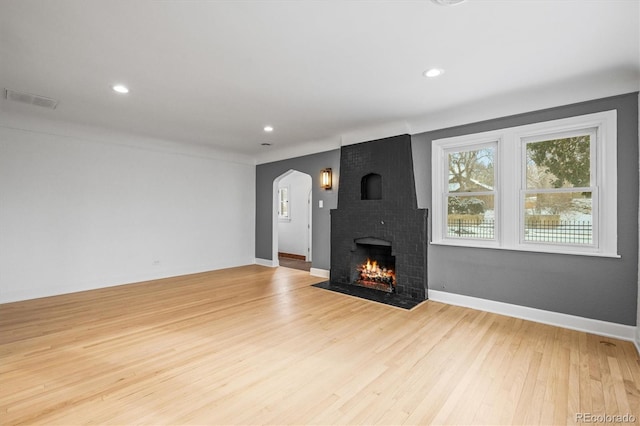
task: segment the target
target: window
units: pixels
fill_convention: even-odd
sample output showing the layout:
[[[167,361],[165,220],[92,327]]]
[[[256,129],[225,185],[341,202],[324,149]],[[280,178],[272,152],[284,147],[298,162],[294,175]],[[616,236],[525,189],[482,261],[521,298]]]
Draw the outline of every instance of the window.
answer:
[[[519,250],[607,256],[617,256],[617,224],[616,111],[600,113],[433,141],[432,154],[433,206],[433,244],[441,244]]]
[[[468,147],[457,147],[446,151],[447,165],[445,172],[446,185],[445,192],[447,211],[447,235],[454,238],[462,237],[476,239],[495,240],[495,222],[491,213],[494,209],[496,196],[495,157],[497,144],[495,142],[487,145],[479,144]]]
[[[284,221],[290,221],[289,195],[289,187],[287,186],[285,187],[280,187],[278,190],[278,201],[279,199],[278,216],[279,220]]]
[[[525,171],[522,175],[524,223],[522,241],[572,245],[595,246],[593,235],[594,214],[599,213],[593,203],[596,196],[596,185],[592,159],[596,158],[593,141],[596,141],[596,129],[584,129],[567,134],[555,134],[523,139],[524,165]]]

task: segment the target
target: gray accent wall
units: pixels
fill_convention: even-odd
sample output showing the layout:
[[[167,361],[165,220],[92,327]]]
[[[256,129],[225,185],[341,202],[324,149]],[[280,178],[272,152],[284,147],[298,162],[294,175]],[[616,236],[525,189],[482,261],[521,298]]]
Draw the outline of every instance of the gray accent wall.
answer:
[[[428,282],[431,289],[628,325],[636,325],[638,290],[638,203],[639,189],[638,144],[638,93],[628,94],[418,134],[411,136],[418,208],[431,208],[431,140],[510,127],[616,109],[618,123],[618,251],[620,259],[595,257],[431,245],[428,249]],[[330,220],[329,209],[337,207],[337,185],[331,192],[324,192],[317,186],[321,168],[332,167],[334,171],[334,183],[338,183],[339,149],[327,152],[270,163],[258,165],[256,171],[256,258],[271,259],[271,239],[272,185],[275,178],[292,168],[311,175],[313,179],[313,268],[330,269]],[[324,208],[319,210],[317,202],[320,198],[324,200]]]
[[[330,209],[337,208],[337,201],[340,159],[340,149],[280,161],[256,165],[256,242],[255,257],[261,259],[272,260],[273,181],[288,170],[295,170],[310,175],[312,179],[312,197],[313,201],[312,214],[312,268],[330,270]],[[332,168],[333,178],[333,189],[324,191],[320,186],[320,171],[325,168]],[[323,201],[323,208],[319,208],[319,200]]]
[[[638,94],[629,94],[471,124],[414,135],[412,139],[413,156],[419,208],[431,208],[431,144],[433,140],[616,109],[617,113],[618,199],[618,253],[621,259],[582,256],[430,245],[428,252],[428,280],[430,289],[448,292],[573,315],[628,325],[636,325],[638,282],[638,122]]]

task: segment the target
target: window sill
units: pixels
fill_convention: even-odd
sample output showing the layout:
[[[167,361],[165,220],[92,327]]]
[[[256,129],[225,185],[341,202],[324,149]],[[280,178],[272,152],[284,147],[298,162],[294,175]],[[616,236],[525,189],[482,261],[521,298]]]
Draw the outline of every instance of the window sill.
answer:
[[[616,258],[621,258],[620,254],[580,251],[576,251],[547,248],[540,248],[530,249],[522,246],[516,247],[506,247],[494,245],[475,244],[472,242],[465,242],[464,244],[446,241],[431,241],[429,245],[435,245],[455,247],[471,248],[492,249],[496,250],[519,251],[533,253],[547,253],[554,254],[571,255],[595,257]]]

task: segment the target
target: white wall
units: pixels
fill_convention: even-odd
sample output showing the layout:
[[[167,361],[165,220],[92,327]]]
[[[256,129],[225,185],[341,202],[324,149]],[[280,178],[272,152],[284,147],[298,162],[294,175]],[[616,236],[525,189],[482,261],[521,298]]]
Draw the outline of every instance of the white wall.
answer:
[[[74,133],[72,125],[64,126],[66,134],[43,131],[41,125],[29,126],[0,123],[0,302],[20,300],[254,263],[255,165],[196,154],[192,148],[181,153],[174,143],[171,153],[166,148],[168,142],[158,141],[157,150],[152,141],[126,136],[127,143],[96,131],[95,138],[84,128]],[[115,143],[105,143],[106,138]]]
[[[289,202],[291,221],[280,221],[278,224],[278,251],[281,252],[300,255],[307,256],[308,240],[308,219],[309,215],[308,198],[311,187],[312,181],[309,175],[296,171],[294,171],[280,180],[279,187],[289,187],[289,194],[290,200]]]

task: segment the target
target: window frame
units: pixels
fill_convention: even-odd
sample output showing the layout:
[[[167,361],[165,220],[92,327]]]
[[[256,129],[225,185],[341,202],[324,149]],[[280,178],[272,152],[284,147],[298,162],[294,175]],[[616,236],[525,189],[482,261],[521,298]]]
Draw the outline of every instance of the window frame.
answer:
[[[617,253],[617,110],[601,112],[459,136],[432,140],[432,244],[471,247],[610,257],[620,257]],[[524,194],[530,190],[526,188],[526,144],[535,140],[543,141],[559,135],[595,129],[595,141],[590,141],[590,156],[592,204],[593,245],[524,241],[525,218]],[[455,237],[448,237],[447,232],[448,153],[462,148],[468,150],[477,149],[493,141],[497,144],[494,161],[495,177],[495,241]]]

